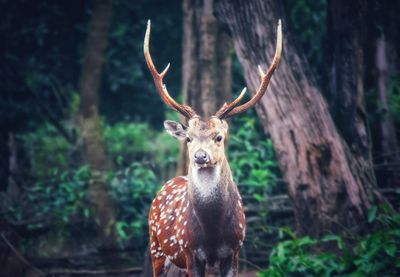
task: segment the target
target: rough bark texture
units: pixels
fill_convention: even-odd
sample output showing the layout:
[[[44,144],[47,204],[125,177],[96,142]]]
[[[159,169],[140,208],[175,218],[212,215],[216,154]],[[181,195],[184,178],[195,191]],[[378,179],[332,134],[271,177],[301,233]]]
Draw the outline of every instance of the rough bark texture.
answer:
[[[216,9],[218,13],[217,18],[226,23],[231,32],[237,54],[244,70],[246,82],[251,92],[255,92],[260,81],[257,72],[257,64],[267,68],[273,56],[276,36],[276,24],[279,17],[283,18],[284,41],[283,46],[283,58],[279,67],[273,77],[267,92],[256,107],[259,116],[265,128],[271,136],[281,170],[288,184],[288,191],[294,205],[297,228],[299,235],[309,235],[318,237],[329,232],[339,233],[348,231],[357,232],[364,230],[368,210],[380,195],[375,189],[375,182],[365,171],[367,165],[354,158],[349,148],[338,132],[330,114],[326,103],[308,65],[299,48],[294,45],[289,32],[286,28],[283,10],[277,1],[270,0],[266,1],[223,0],[218,2]],[[353,222],[361,222],[356,227]]]
[[[230,51],[232,47],[231,41],[228,35],[222,30],[221,25],[215,18],[213,14],[213,4],[214,0],[183,0],[183,28],[184,32],[183,37],[183,92],[184,102],[192,106],[199,115],[207,117],[215,113],[223,103],[230,100],[231,92],[231,60]],[[186,155],[185,144],[181,144],[180,149],[180,155],[178,167],[178,175],[187,175],[187,159]]]
[[[380,121],[381,141],[381,153],[378,158],[380,163],[379,169],[383,174],[384,181],[384,186],[389,186],[396,187],[400,186],[400,155],[398,142],[395,127],[390,110],[390,94],[389,89],[390,73],[387,59],[388,55],[387,54],[391,52],[388,48],[384,37],[381,37],[376,40],[376,66],[377,80],[376,82],[378,97],[381,107],[381,111],[383,115]]]
[[[331,113],[339,131],[349,147],[353,156],[359,163],[362,168],[361,174],[366,174],[365,178],[371,180],[371,182],[376,182],[372,164],[371,151],[372,146],[365,105],[364,84],[364,51],[363,47],[366,35],[365,24],[367,9],[367,2],[362,0],[352,1],[338,0],[340,1],[329,1],[328,10],[328,32],[330,51],[330,74],[329,99]]]
[[[376,164],[376,172],[379,186],[384,187],[400,187],[400,147],[398,143],[398,137],[400,134],[396,131],[396,127],[392,112],[390,111],[392,93],[390,85],[394,78],[398,78],[400,67],[399,59],[400,51],[398,47],[400,40],[400,36],[398,11],[400,7],[399,1],[374,1],[370,0],[368,3],[368,18],[373,20],[368,20],[368,41],[372,43],[367,44],[368,55],[366,58],[368,65],[366,69],[367,73],[366,84],[370,90],[375,91],[378,102],[377,113],[381,116],[376,122],[375,130],[376,132],[374,143],[374,160]]]
[[[91,169],[92,173],[92,179],[89,188],[89,197],[94,209],[97,222],[104,246],[109,245],[113,240],[114,212],[115,208],[111,196],[108,192],[105,176],[106,171],[109,167],[100,131],[98,108],[98,92],[100,84],[104,54],[107,44],[112,12],[112,0],[93,0],[93,14],[88,29],[88,34],[79,88],[81,96],[80,111],[80,133],[82,141],[84,157]]]

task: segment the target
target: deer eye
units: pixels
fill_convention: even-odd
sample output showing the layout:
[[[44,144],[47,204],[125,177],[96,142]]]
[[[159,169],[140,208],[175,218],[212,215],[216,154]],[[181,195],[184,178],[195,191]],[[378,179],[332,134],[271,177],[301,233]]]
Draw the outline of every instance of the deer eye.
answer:
[[[189,143],[191,142],[191,138],[187,136],[186,138],[186,142]]]
[[[217,137],[216,135],[215,141],[217,142],[221,142],[223,140],[223,136],[219,135]]]

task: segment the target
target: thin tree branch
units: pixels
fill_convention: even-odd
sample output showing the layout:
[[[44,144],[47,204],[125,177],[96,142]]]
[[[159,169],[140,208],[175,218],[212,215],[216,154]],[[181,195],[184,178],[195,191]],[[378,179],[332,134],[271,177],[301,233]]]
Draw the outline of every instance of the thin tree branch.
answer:
[[[37,273],[36,276],[46,276],[42,271],[34,266],[18,251],[5,236],[2,232],[0,235],[4,241],[7,245],[17,257],[20,261],[21,261],[26,265],[32,269]]]

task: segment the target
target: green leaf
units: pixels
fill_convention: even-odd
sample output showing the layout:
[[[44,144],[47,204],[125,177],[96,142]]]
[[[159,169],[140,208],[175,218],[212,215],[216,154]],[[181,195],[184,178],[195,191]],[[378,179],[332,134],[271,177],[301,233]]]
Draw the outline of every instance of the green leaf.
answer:
[[[368,222],[370,223],[374,221],[376,217],[377,213],[377,208],[376,206],[372,206],[368,214]]]
[[[395,244],[389,244],[385,246],[385,251],[389,256],[394,257],[395,257],[396,252],[397,248]]]
[[[314,245],[317,241],[317,240],[310,238],[312,237],[307,236],[300,239],[299,238],[298,245],[301,246],[305,246]]]

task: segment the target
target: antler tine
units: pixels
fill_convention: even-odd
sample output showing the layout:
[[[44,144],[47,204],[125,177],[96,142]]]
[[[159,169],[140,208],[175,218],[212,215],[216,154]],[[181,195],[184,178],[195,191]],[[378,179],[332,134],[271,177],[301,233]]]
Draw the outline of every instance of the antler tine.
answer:
[[[144,42],[144,56],[148,67],[153,77],[154,82],[157,89],[163,101],[169,106],[180,113],[184,116],[188,118],[194,117],[197,113],[189,106],[177,103],[169,94],[166,87],[163,83],[163,79],[165,76],[171,64],[168,64],[164,70],[159,74],[152,60],[149,49],[149,43],[151,28],[151,22],[152,21],[148,20],[147,25]]]
[[[223,117],[219,118],[227,118],[237,114],[245,111],[255,105],[261,98],[265,93],[271,78],[275,70],[279,64],[281,59],[282,45],[282,33],[281,20],[279,19],[277,27],[277,35],[276,48],[273,60],[266,73],[262,70],[261,66],[258,66],[259,73],[261,76],[261,82],[259,87],[257,91],[253,97],[247,102],[241,105],[236,107],[232,107],[232,109],[228,112],[223,114]]]
[[[214,116],[215,116],[222,119],[223,118],[224,118],[226,114],[230,112],[242,99],[244,96],[247,89],[245,86],[241,92],[239,96],[234,100],[228,104],[229,103],[224,103],[222,107],[218,110]]]

